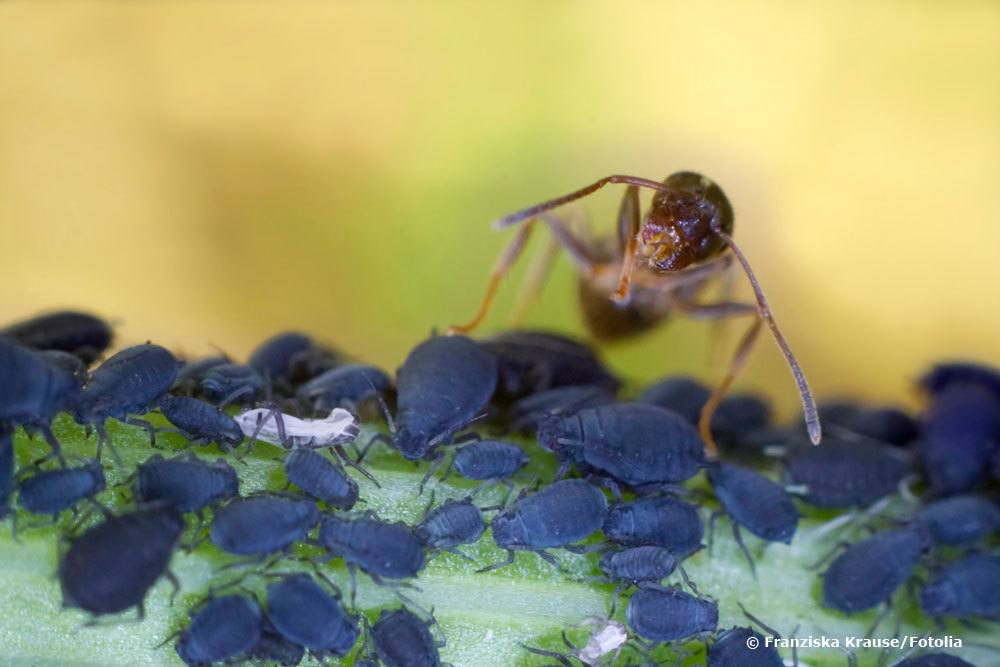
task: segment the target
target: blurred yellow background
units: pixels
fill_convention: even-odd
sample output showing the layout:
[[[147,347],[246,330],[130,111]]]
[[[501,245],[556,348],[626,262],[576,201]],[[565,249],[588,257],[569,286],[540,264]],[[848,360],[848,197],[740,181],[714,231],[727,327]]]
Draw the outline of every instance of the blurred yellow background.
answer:
[[[301,328],[364,358],[395,368],[408,348],[434,328],[467,319],[476,308],[493,258],[511,234],[491,231],[489,220],[617,171],[659,179],[681,168],[702,171],[721,183],[737,210],[736,236],[754,263],[778,317],[820,397],[851,393],[906,402],[914,375],[932,359],[955,356],[1000,360],[1000,3],[986,2],[671,2],[344,3],[288,2],[0,3],[0,224],[4,247],[0,313],[4,322],[60,305],[84,307],[119,321],[119,345],[153,340],[196,355],[216,344],[239,356],[277,329]],[[638,381],[681,369],[714,381],[722,368],[707,365],[707,323],[675,322],[641,339],[607,350],[613,365]],[[570,264],[560,263],[529,324],[581,332]],[[775,346],[763,339],[741,384],[768,389],[787,415],[798,401]],[[585,201],[596,231],[611,231],[621,189]],[[512,281],[484,331],[503,327],[517,288]],[[730,326],[725,356],[743,325]]]

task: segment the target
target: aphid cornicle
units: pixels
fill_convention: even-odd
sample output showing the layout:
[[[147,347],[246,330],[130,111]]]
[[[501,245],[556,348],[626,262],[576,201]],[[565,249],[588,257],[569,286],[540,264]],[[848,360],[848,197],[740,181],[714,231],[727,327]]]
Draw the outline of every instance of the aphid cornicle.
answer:
[[[714,319],[745,315],[757,316],[738,347],[725,378],[701,412],[700,429],[711,453],[716,452],[710,430],[711,414],[746,360],[762,324],[766,323],[793,374],[802,402],[809,435],[815,445],[821,440],[821,429],[816,407],[805,376],[772,315],[769,305],[745,255],[732,239],[734,215],[732,207],[718,184],[695,172],[677,172],[661,183],[636,176],[618,175],[607,176],[583,188],[500,218],[494,225],[499,228],[525,223],[495,264],[480,310],[468,324],[450,327],[449,333],[467,333],[476,327],[487,314],[500,283],[521,254],[536,221],[548,225],[556,242],[569,253],[580,271],[580,303],[587,326],[597,338],[608,340],[632,336],[659,324],[672,308],[695,317]],[[619,213],[616,246],[605,239],[592,243],[546,212],[586,196],[609,184],[628,184]],[[724,272],[736,257],[753,289],[756,303],[725,302],[705,304],[694,301],[699,289],[711,278]],[[655,190],[650,210],[640,218],[639,187]]]

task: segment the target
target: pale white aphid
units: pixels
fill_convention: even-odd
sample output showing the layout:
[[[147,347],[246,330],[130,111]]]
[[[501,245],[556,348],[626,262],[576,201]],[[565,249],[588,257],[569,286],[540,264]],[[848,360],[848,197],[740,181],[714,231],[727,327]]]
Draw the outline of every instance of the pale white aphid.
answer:
[[[359,433],[356,417],[346,410],[339,408],[333,409],[325,419],[303,419],[266,408],[254,408],[237,415],[235,419],[245,436],[253,437],[256,432],[256,439],[273,444],[291,448],[317,448],[334,446],[346,442],[352,441]],[[281,435],[282,429],[285,437],[283,442]]]

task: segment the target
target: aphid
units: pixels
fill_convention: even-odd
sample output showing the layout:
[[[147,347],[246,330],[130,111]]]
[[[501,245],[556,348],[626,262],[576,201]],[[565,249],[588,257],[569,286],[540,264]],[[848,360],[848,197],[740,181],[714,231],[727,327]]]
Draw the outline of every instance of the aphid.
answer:
[[[249,366],[232,363],[226,363],[213,366],[205,371],[199,382],[199,386],[204,396],[221,407],[233,403],[250,403],[262,393],[266,386],[266,381],[255,369]]]
[[[695,506],[673,497],[666,496],[655,498],[647,498],[611,506],[604,521],[603,532],[609,541],[628,546],[652,545],[669,549],[676,559],[682,559],[700,548],[703,535],[703,524]]]
[[[665,589],[641,588],[632,595],[626,610],[626,619],[630,628],[642,638],[658,643],[683,639],[696,634],[710,632],[716,629],[718,622],[718,607],[713,601],[696,597],[674,588]]]
[[[737,465],[718,462],[709,466],[707,473],[715,493],[726,513],[731,517],[734,538],[753,570],[753,561],[744,544],[738,527],[742,526],[761,539],[789,544],[795,533],[799,516],[793,501],[782,487],[759,473]]]
[[[475,328],[487,314],[499,284],[520,255],[538,218],[551,229],[556,241],[568,251],[580,270],[580,302],[586,324],[596,338],[610,339],[632,336],[660,323],[673,308],[696,317],[720,318],[756,314],[757,318],[739,346],[725,380],[704,407],[700,423],[702,436],[714,454],[709,427],[712,411],[744,363],[763,323],[767,325],[793,373],[802,401],[811,440],[817,445],[821,438],[821,429],[812,395],[804,375],[774,319],[766,299],[745,255],[732,239],[733,209],[720,187],[708,178],[694,172],[677,172],[661,183],[632,176],[610,175],[576,191],[500,218],[494,225],[501,228],[524,222],[518,234],[499,257],[478,313],[468,324],[451,327],[450,332],[465,333]],[[545,212],[590,194],[610,183],[629,184],[619,212],[617,242],[613,250],[607,240],[592,242],[575,234],[562,222]],[[734,255],[753,287],[756,304],[732,303],[699,304],[694,300],[701,285],[730,266]],[[639,186],[656,190],[649,212],[640,219]]]
[[[533,494],[521,497],[511,506],[494,516],[491,524],[493,539],[498,548],[508,551],[508,557],[505,561],[482,568],[481,572],[513,564],[516,550],[532,550],[551,564],[556,564],[555,558],[544,549],[556,547],[569,547],[583,540],[600,528],[607,508],[607,499],[601,491],[586,481],[573,479],[558,481]]]
[[[911,469],[890,448],[877,446],[870,443],[858,443],[836,440],[827,442],[822,448],[799,447],[793,450],[788,456],[786,462],[791,483],[805,488],[801,498],[811,505],[827,508],[844,508],[867,505],[895,491]]]
[[[79,388],[74,376],[48,363],[45,359],[34,351],[0,338],[0,423],[12,427],[23,426],[40,430],[56,456],[61,457],[60,446],[51,429],[51,421],[56,414],[70,406],[78,399]]]
[[[0,422],[0,520],[4,519],[11,511],[10,498],[15,485],[14,478],[15,462],[12,430]]]
[[[671,410],[679,414],[692,424],[697,424],[703,407],[711,396],[710,390],[693,378],[685,376],[677,376],[665,378],[645,388],[641,394],[636,398],[634,402],[653,405]]]
[[[19,505],[32,514],[48,514],[53,516],[53,520],[64,510],[74,507],[81,500],[95,496],[105,488],[106,481],[103,468],[97,461],[89,461],[84,466],[73,468],[63,468],[39,472],[22,480],[19,485]]]
[[[599,563],[600,570],[610,579],[637,586],[644,583],[658,583],[673,573],[677,566],[677,561],[668,549],[657,546],[638,546],[604,554]]]
[[[448,500],[432,511],[429,506],[424,518],[414,529],[417,537],[430,549],[442,549],[451,551],[458,545],[475,543],[485,530],[486,526],[480,508],[467,498],[462,500]]]
[[[558,387],[580,385],[591,385],[601,387],[611,394],[616,394],[622,382],[610,372],[590,346],[559,334],[539,331],[517,330],[506,332],[480,343],[495,354],[498,360],[498,381],[494,400],[501,402],[511,401]]]
[[[504,480],[512,476],[529,462],[528,454],[515,444],[496,440],[481,440],[460,447],[456,452],[450,465],[458,474],[467,479],[487,481]]]
[[[218,366],[233,363],[228,356],[222,354],[217,356],[207,357],[185,363],[179,370],[171,391],[175,393],[189,394],[194,392],[198,387],[203,377],[212,369]]]
[[[349,653],[360,635],[357,617],[348,615],[336,597],[327,592],[310,577],[303,574],[294,574],[283,577],[280,581],[270,584],[267,589],[268,617],[277,631],[288,640],[309,650],[312,655],[322,661],[325,657],[340,657]]]
[[[616,655],[628,640],[628,634],[624,625],[614,620],[601,620],[594,618],[590,618],[592,633],[585,646],[581,648],[571,643],[563,630],[562,637],[564,643],[570,651],[569,655],[528,646],[524,646],[529,652],[555,659],[565,667],[574,667],[569,659],[570,655],[587,667],[600,667],[604,656],[614,653]]]
[[[402,579],[416,576],[425,564],[424,545],[411,528],[403,523],[389,523],[366,517],[354,519],[331,516],[324,519],[320,526],[318,542],[334,556],[342,557],[347,564],[352,578],[352,602],[354,597],[354,568],[358,567],[367,574],[377,583],[381,584],[383,579]]]
[[[711,428],[713,435],[720,446],[731,449],[740,446],[750,433],[766,428],[771,422],[771,409],[768,403],[756,395],[736,393],[727,397],[720,402],[711,420]]]
[[[300,387],[296,396],[315,410],[330,410],[334,408],[343,407],[354,410],[367,401],[388,392],[391,387],[391,380],[385,372],[374,366],[352,364],[331,369],[313,378]]]
[[[314,498],[339,509],[350,510],[358,499],[358,484],[348,476],[342,467],[333,463],[330,459],[315,451],[304,449],[295,449],[285,457],[284,468],[288,480]]]
[[[1000,615],[1000,556],[979,553],[969,555],[962,559],[949,565],[921,589],[919,597],[922,610],[928,615],[936,618],[945,616],[963,619],[978,617],[994,619]]]
[[[558,387],[530,395],[518,400],[511,405],[508,419],[511,430],[533,432],[539,423],[551,416],[571,416],[584,409],[593,408],[612,404],[615,400],[615,395],[600,385],[577,385]]]
[[[911,443],[919,436],[920,430],[919,424],[909,415],[898,408],[888,407],[880,408],[861,408],[845,420],[844,427],[860,435],[896,446],[905,446]]]
[[[227,553],[239,555],[265,555],[285,550],[294,542],[303,540],[320,519],[319,510],[312,501],[292,499],[266,494],[236,499],[216,511],[209,533],[212,543]]]
[[[137,467],[136,498],[146,502],[162,501],[172,505],[181,512],[198,512],[209,505],[239,495],[239,479],[234,469],[222,459],[209,463],[190,455],[181,455],[171,459],[165,459],[157,453]]]
[[[294,667],[302,661],[306,650],[300,645],[290,641],[280,634],[267,617],[264,616],[261,628],[261,635],[259,641],[248,654],[247,659],[251,661],[269,664],[276,664],[282,667]]]
[[[909,579],[913,570],[927,546],[926,536],[920,531],[910,528],[904,528],[879,533],[866,540],[851,545],[833,561],[823,576],[823,605],[850,614],[867,610],[889,601],[899,586]]]
[[[1000,395],[984,385],[958,382],[949,384],[936,393],[925,415],[921,437],[917,442],[917,450],[934,495],[950,495],[971,490],[987,478],[993,457],[1000,449]]]
[[[428,623],[406,608],[400,608],[393,610],[383,610],[371,630],[371,634],[377,656],[385,667],[440,667],[442,663],[437,649],[445,644],[436,641],[431,633]]]
[[[890,667],[976,667],[970,663],[955,656],[942,653],[928,653],[921,656],[911,658],[907,658],[897,663],[893,663]]]
[[[933,541],[938,544],[957,546],[973,545],[994,533],[1000,531],[1000,506],[995,502],[983,497],[966,495],[943,499],[926,505],[917,515],[915,520],[925,527]]]
[[[140,619],[144,616],[143,602],[147,591],[166,572],[176,586],[176,582],[167,570],[172,553],[184,527],[184,521],[174,507],[160,506],[111,517],[72,540],[60,561],[58,572],[65,606],[79,608],[96,615],[117,613],[133,607],[138,607]]]
[[[234,661],[243,657],[260,641],[262,620],[261,610],[255,601],[241,595],[229,595],[210,600],[193,615],[189,627],[181,633],[175,648],[178,655],[186,664],[192,666]]]
[[[225,449],[231,446],[238,446],[243,440],[244,435],[238,423],[230,416],[212,404],[188,396],[166,396],[159,401],[160,409],[166,419],[178,429],[190,442],[216,442]]]
[[[235,420],[246,436],[291,449],[334,447],[343,443],[353,441],[359,433],[356,419],[349,411],[339,408],[333,409],[327,417],[322,419],[303,419],[264,408],[255,408],[236,415]]]
[[[313,340],[308,336],[298,332],[284,332],[271,337],[259,345],[251,354],[248,361],[248,365],[256,370],[262,377],[272,382],[287,381],[291,375],[293,358],[313,347]]]
[[[704,447],[697,431],[676,413],[654,406],[638,404],[621,404],[587,409],[568,416],[551,416],[539,425],[538,442],[558,455],[564,469],[573,464],[586,470],[596,470],[630,486],[679,482],[689,479],[697,473],[704,461]]]
[[[978,363],[961,361],[937,364],[920,378],[919,384],[925,391],[933,396],[940,393],[950,386],[956,384],[968,384],[977,385],[990,390],[1000,397],[1000,369]]]
[[[141,426],[153,433],[153,427],[144,421],[128,417],[133,414],[144,414],[154,407],[157,402],[172,386],[177,374],[178,362],[168,350],[157,345],[148,343],[124,349],[110,357],[93,372],[89,384],[83,389],[75,406],[76,420],[82,424],[92,424],[100,435],[97,456],[99,461],[102,446],[107,439],[103,423],[109,418]]]
[[[783,667],[784,663],[776,648],[767,642],[765,637],[749,627],[734,627],[720,635],[708,650],[708,667]]]
[[[459,336],[437,336],[424,341],[412,350],[397,373],[397,412],[391,444],[408,460],[417,460],[434,457],[434,450],[439,445],[448,443],[454,434],[474,421],[489,402],[497,383],[497,362],[492,353],[470,339]]]
[[[91,314],[73,311],[58,311],[37,316],[11,325],[0,331],[0,337],[5,337],[27,347],[39,350],[58,350],[73,354],[88,364],[97,359],[104,350],[108,348],[113,338],[112,328],[107,322]]]

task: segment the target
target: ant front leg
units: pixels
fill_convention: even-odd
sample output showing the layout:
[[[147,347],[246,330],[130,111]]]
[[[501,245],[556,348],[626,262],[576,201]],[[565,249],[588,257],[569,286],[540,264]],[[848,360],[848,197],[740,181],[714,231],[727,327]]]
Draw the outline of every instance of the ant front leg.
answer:
[[[638,193],[638,186],[631,185],[627,188],[620,207],[618,228],[619,240],[619,247],[622,258],[621,269],[617,288],[612,296],[612,300],[620,304],[628,301],[632,275],[638,250],[638,239],[640,228],[640,217]]]

